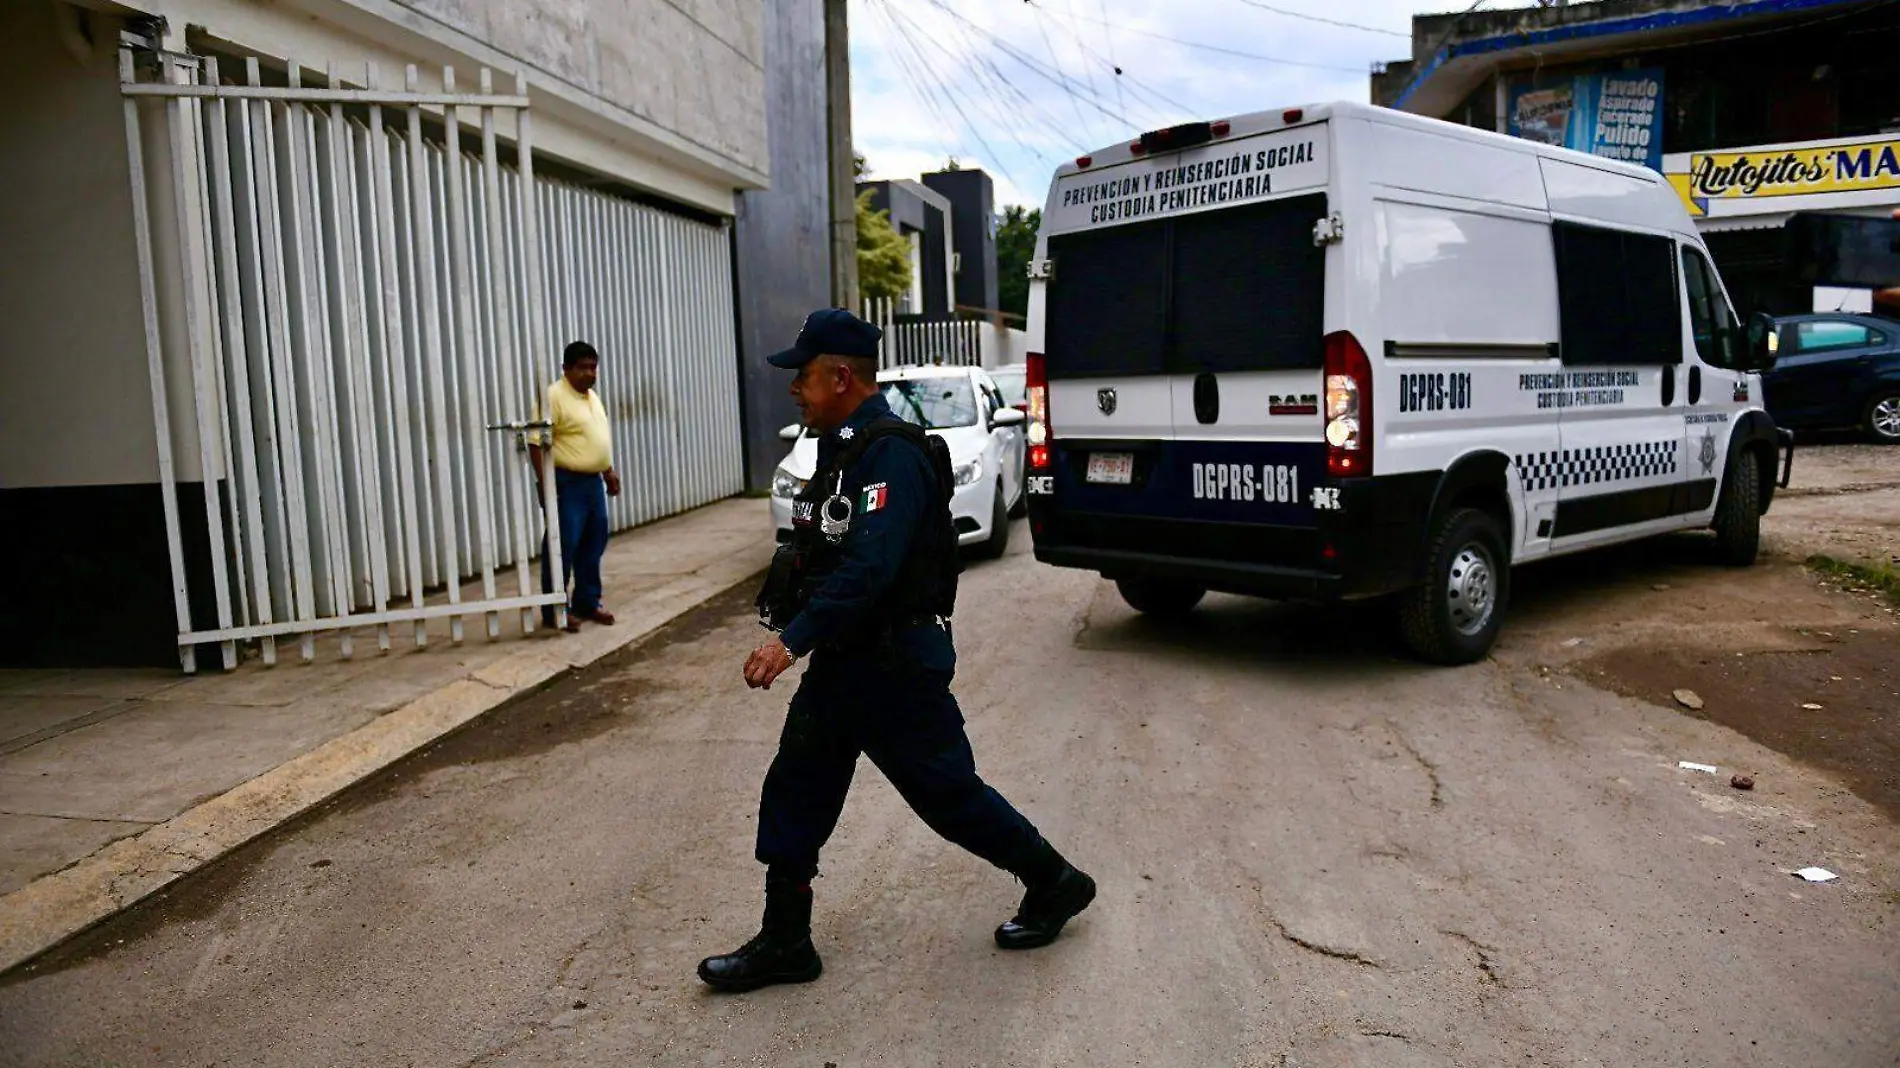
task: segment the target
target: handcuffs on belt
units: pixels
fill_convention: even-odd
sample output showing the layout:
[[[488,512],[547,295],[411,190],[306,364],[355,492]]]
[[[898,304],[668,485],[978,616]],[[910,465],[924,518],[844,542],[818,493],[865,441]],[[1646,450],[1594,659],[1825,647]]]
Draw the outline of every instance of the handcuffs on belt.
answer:
[[[819,508],[819,521],[820,533],[832,544],[838,544],[848,531],[854,512],[853,502],[842,491],[844,474],[841,470],[837,475],[833,494],[822,502]],[[841,513],[834,515],[834,509]]]

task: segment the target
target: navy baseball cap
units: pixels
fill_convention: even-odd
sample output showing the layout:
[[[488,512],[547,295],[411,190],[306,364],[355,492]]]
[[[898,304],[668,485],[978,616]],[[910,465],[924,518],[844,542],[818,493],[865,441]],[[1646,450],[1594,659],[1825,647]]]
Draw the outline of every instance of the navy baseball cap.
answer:
[[[786,369],[798,369],[822,354],[876,359],[882,332],[880,328],[859,318],[843,308],[829,308],[813,312],[806,320],[793,347],[768,357],[768,362],[774,366]]]

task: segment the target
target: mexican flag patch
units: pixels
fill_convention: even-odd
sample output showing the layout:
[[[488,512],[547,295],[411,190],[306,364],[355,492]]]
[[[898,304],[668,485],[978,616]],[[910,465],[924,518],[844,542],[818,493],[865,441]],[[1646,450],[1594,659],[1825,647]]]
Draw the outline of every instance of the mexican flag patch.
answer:
[[[866,486],[861,499],[860,514],[866,514],[879,510],[888,503],[889,495],[888,483],[877,483]]]

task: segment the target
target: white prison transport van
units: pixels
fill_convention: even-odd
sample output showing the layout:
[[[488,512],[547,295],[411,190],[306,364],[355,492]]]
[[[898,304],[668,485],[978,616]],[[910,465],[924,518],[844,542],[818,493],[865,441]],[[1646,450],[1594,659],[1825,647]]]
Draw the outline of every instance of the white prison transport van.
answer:
[[[1154,131],[1066,164],[1055,174],[1029,274],[1030,510],[1038,560],[1103,573],[1139,611],[1185,613],[1210,589],[1310,601],[1394,594],[1406,643],[1430,662],[1465,663],[1486,655],[1506,614],[1512,565],[1681,529],[1715,528],[1714,555],[1734,566],[1753,562],[1783,435],[1762,409],[1758,368],[1767,363],[1767,318],[1740,325],[1681,201],[1659,174],[1616,162],[1370,106],[1332,103]]]

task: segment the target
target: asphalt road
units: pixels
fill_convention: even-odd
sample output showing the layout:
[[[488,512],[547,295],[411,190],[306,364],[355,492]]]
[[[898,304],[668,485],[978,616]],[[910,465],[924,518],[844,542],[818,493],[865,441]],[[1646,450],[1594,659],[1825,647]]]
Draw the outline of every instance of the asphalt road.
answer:
[[[0,984],[0,1065],[1291,1065],[1784,1065],[1845,1067],[1900,1064],[1900,835],[1886,817],[1831,780],[1717,724],[1591,687],[1562,662],[1677,629],[1741,627],[1723,641],[1760,644],[1743,609],[1706,600],[1747,587],[1755,600],[1855,618],[1791,565],[1740,574],[1699,566],[1688,538],[1655,555],[1627,554],[1520,576],[1518,618],[1495,659],[1463,670],[1428,670],[1399,658],[1377,615],[1215,598],[1174,628],[1135,617],[1097,577],[1037,566],[1021,525],[1010,557],[967,572],[958,620],[960,694],[983,773],[1101,882],[1100,899],[1048,950],[1005,955],[989,939],[1021,892],[1013,880],[934,838],[866,762],[816,888],[821,981],[736,997],[709,994],[692,976],[699,956],[735,947],[756,929],[761,877],[749,854],[759,782],[773,749],[790,686],[748,693],[739,668],[760,635],[740,591],[681,621],[657,639],[483,723]],[[1750,770],[1761,784],[1752,794],[1676,764],[1683,758]],[[1787,873],[1816,863],[1843,875],[1813,886]]]

